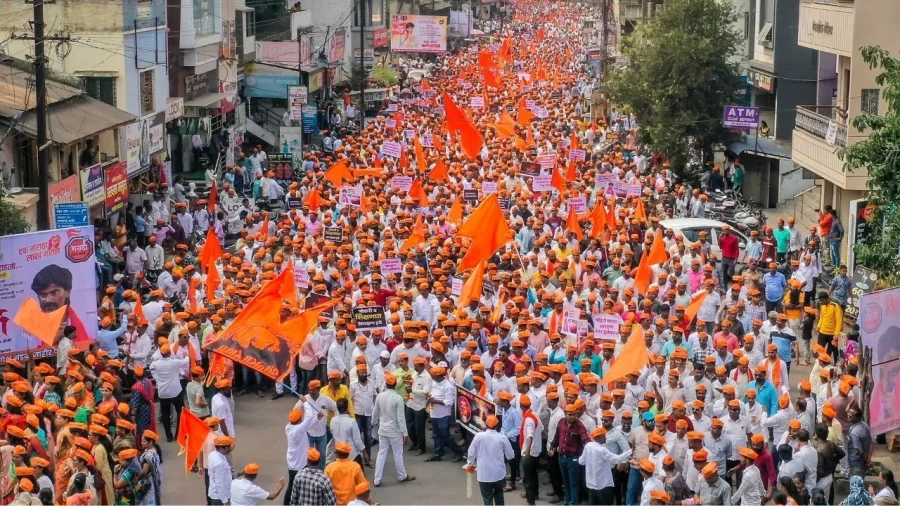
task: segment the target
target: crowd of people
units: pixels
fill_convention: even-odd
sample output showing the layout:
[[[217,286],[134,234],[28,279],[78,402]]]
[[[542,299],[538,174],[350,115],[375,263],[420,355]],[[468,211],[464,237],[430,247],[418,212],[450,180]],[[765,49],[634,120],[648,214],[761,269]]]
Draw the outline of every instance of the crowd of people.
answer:
[[[849,287],[844,266],[828,288],[819,287],[820,255],[835,229],[814,228],[803,239],[791,220],[752,234],[744,250],[726,225],[714,245],[704,231],[692,239],[664,226],[666,218],[697,216],[707,199],[702,191],[676,182],[667,161],[636,146],[636,118],[614,109],[608,118],[585,115],[594,85],[585,68],[582,19],[600,19],[597,9],[576,3],[517,2],[503,30],[438,60],[427,79],[404,87],[395,106],[353,135],[304,156],[305,175],[284,191],[284,213],[258,211],[248,198],[237,214],[181,191],[174,199],[164,186],[144,209],[132,209],[116,228],[104,257],[100,331],[88,349],[73,346],[75,327],[63,328],[55,360],[30,364],[7,360],[2,366],[0,496],[3,504],[164,504],[161,437],[174,448],[183,409],[211,428],[194,469],[203,475],[207,504],[249,505],[278,499],[287,505],[369,504],[391,458],[399,483],[417,480],[411,471],[445,459],[463,463],[477,481],[485,504],[504,504],[504,495],[518,490],[529,505],[542,498],[554,504],[825,505],[834,501],[835,479],[850,479],[846,505],[897,504],[897,487],[890,471],[882,471],[878,491],[863,486],[871,463],[873,439],[860,406],[859,334],[843,322]],[[286,378],[274,382],[250,366],[225,359],[216,371],[208,345],[217,341],[265,284],[289,267],[297,274],[297,305],[284,304],[285,314],[297,314],[323,300],[340,299],[332,314],[322,314],[304,342]],[[255,391],[262,398],[273,386],[272,397],[297,396],[285,426],[287,477],[269,491],[256,484],[260,465],[235,463],[231,453],[240,436],[236,397]],[[502,209],[502,223],[474,223],[504,239],[474,268],[459,268],[480,237],[456,233],[480,207],[482,199]],[[484,402],[479,425],[456,423],[458,387]],[[386,327],[359,331],[350,310],[360,306],[383,307]],[[247,166],[255,186],[276,184],[257,148]],[[230,246],[220,258],[201,258],[208,240]],[[351,183],[363,189],[358,202],[342,200],[342,186]],[[385,141],[404,145],[399,159],[383,154]],[[400,273],[381,273],[384,259],[400,259]],[[809,377],[791,376],[791,367],[811,363]],[[218,181],[218,196],[235,194],[230,181]],[[407,190],[392,185],[395,176],[414,180]],[[222,283],[206,293],[212,268]],[[549,176],[552,189],[534,189],[541,176]],[[484,277],[474,291],[469,280]]]

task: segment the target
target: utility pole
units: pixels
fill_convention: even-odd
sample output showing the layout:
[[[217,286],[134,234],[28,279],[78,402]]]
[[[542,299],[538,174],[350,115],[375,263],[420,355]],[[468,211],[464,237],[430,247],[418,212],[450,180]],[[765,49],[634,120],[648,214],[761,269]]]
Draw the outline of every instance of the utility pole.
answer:
[[[609,19],[609,0],[600,0],[603,2],[602,11],[602,25],[601,56],[602,60],[601,73],[601,85],[604,85],[607,74],[608,54],[608,41]]]
[[[47,103],[45,41],[50,40],[62,41],[71,39],[67,37],[46,37],[44,33],[45,26],[43,8],[45,3],[54,4],[55,0],[26,0],[26,3],[33,3],[33,37],[25,36],[13,36],[14,39],[25,40],[34,40],[35,53],[34,58],[34,65],[36,105],[35,110],[36,120],[38,155],[38,179],[39,197],[37,214],[38,226],[39,230],[48,230],[52,227],[50,223],[49,172],[47,126]]]
[[[360,64],[362,71],[362,78],[360,82],[360,112],[359,129],[360,133],[364,129],[366,105],[365,95],[368,73],[365,64],[365,50],[366,28],[369,25],[367,17],[366,4],[368,0],[357,0],[355,8],[359,9],[360,29]]]

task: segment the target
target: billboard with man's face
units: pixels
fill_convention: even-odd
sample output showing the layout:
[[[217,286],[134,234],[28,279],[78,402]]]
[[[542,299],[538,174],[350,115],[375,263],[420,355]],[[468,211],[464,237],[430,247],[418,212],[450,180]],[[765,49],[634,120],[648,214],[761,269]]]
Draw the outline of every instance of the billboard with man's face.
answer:
[[[64,306],[69,306],[55,338],[58,343],[66,327],[72,327],[74,345],[84,348],[97,332],[97,292],[94,227],[81,227],[0,237],[0,360],[10,357],[25,361],[31,356],[41,358],[55,355],[55,348],[48,346],[16,325],[14,319],[22,304],[29,298],[34,299],[44,313],[50,313]]]

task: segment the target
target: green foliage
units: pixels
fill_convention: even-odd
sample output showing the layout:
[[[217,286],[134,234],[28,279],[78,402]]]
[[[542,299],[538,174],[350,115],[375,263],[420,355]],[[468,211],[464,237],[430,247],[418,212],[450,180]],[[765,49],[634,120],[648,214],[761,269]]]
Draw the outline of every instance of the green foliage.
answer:
[[[738,52],[740,37],[735,28],[737,15],[728,2],[716,0],[667,0],[664,9],[650,21],[641,25],[624,40],[623,54],[629,63],[624,68],[612,69],[607,85],[613,102],[627,106],[634,111],[640,125],[639,140],[667,156],[678,173],[685,177],[691,149],[701,148],[705,159],[711,158],[713,146],[726,142],[733,135],[720,124],[724,106],[734,102],[739,83],[739,66],[731,60]]]
[[[10,202],[5,199],[5,191],[0,186],[0,236],[24,233],[29,230],[30,225],[19,210]]]
[[[399,77],[396,72],[387,66],[376,66],[374,69],[374,81],[382,83],[387,86],[393,86],[399,83]]]
[[[888,51],[878,46],[862,47],[862,57],[871,69],[880,68],[881,72],[876,78],[876,82],[881,88],[887,107],[884,115],[861,114],[852,121],[852,126],[863,133],[868,133],[869,137],[849,147],[842,153],[845,163],[845,170],[852,171],[867,167],[869,176],[868,186],[871,192],[868,197],[869,202],[875,206],[871,224],[871,233],[865,234],[854,250],[857,263],[872,268],[887,286],[900,286],[900,260],[897,255],[900,244],[900,199],[900,180],[897,176],[900,171],[900,60],[890,56]]]

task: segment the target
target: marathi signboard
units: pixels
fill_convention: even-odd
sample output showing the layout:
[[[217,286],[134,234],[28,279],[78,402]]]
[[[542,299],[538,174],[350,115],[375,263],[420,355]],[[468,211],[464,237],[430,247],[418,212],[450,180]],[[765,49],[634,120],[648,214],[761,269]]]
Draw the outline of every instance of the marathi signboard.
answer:
[[[105,172],[105,179],[106,201],[107,213],[116,213],[123,209],[128,199],[128,176],[126,172],[127,162],[121,162],[107,168]]]
[[[80,171],[81,180],[82,200],[91,207],[104,201],[105,197],[105,189],[103,179],[103,171],[100,163]]]
[[[74,344],[80,349],[85,349],[97,332],[96,262],[94,256],[94,228],[88,227],[46,231],[0,237],[0,308],[0,318],[3,322],[0,332],[0,358],[14,358],[21,361],[54,356],[56,350],[20,328],[13,320],[27,299],[33,299],[43,313],[50,313],[65,306],[69,306],[63,321],[76,329]],[[56,338],[61,337],[62,325]]]
[[[859,265],[854,270],[851,282],[851,286],[848,303],[844,313],[847,318],[855,320],[859,317],[861,305],[860,298],[864,295],[872,292],[878,279],[876,273],[867,267]]]
[[[356,326],[356,331],[369,331],[379,329],[385,329],[387,326],[387,320],[385,310],[383,306],[359,306],[352,309],[352,313]]]

